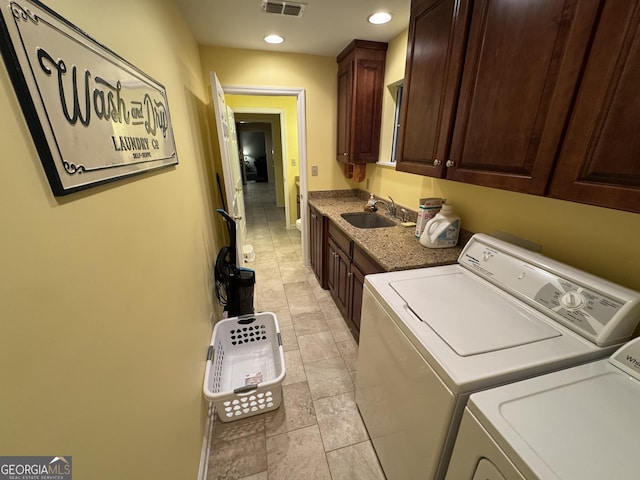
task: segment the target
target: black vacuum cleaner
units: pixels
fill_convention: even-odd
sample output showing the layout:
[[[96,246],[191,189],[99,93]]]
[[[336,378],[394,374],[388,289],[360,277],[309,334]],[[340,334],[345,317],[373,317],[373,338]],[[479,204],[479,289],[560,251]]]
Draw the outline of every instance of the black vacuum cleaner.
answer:
[[[255,280],[255,271],[252,269],[236,266],[236,226],[235,221],[225,210],[217,209],[218,213],[225,219],[229,234],[230,244],[221,248],[216,259],[215,270],[216,297],[229,317],[254,314],[253,300]]]

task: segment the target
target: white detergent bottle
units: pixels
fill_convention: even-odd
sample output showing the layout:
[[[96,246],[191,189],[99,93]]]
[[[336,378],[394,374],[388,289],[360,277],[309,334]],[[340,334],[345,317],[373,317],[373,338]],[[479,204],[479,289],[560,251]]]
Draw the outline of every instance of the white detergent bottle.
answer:
[[[420,237],[420,244],[429,248],[446,248],[456,246],[458,239],[460,227],[460,218],[454,214],[453,209],[451,205],[444,204],[439,213],[429,220],[425,226],[424,230]]]

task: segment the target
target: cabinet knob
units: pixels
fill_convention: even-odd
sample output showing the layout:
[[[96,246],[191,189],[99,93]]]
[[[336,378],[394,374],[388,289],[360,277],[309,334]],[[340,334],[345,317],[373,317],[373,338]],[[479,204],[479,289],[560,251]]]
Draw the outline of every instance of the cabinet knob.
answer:
[[[434,159],[433,164],[435,167],[436,165],[436,167],[441,165],[441,161],[436,158],[437,159]]]
[[[345,152],[341,155],[346,156],[348,155],[347,152]]]
[[[447,160],[446,165],[445,163],[446,167],[452,168],[451,167],[455,166],[455,163],[451,160]]]

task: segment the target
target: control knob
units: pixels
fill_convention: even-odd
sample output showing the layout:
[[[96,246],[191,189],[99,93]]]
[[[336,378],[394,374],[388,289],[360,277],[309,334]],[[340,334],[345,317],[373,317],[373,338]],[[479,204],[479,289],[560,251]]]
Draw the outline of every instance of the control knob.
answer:
[[[585,297],[581,294],[575,291],[565,293],[560,300],[562,306],[568,309],[576,310],[582,308],[586,302]]]

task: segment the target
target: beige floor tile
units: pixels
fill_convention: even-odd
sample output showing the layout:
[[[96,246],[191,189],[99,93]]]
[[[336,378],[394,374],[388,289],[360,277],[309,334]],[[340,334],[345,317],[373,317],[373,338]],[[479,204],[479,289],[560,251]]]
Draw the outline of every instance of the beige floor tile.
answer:
[[[244,477],[264,471],[267,467],[265,431],[265,425],[263,416],[257,416],[222,424],[217,418],[211,445],[211,452],[209,458],[207,480],[230,480]],[[252,451],[251,455],[246,455],[246,451]]]
[[[312,288],[308,281],[299,281],[301,282],[289,283],[284,286],[285,292],[288,299],[289,300],[299,297],[307,297],[314,296],[314,301],[315,299]]]
[[[314,400],[325,397],[354,391],[354,385],[342,359],[339,357],[329,359],[305,364],[304,368],[311,393],[311,395]]]
[[[326,319],[338,318],[342,319],[342,316],[336,305],[331,297],[330,297],[319,300],[317,302]]]
[[[254,252],[256,253],[256,257],[267,257],[271,258],[271,256],[275,257],[275,250],[271,241],[270,238],[262,239],[254,237],[252,240],[247,239],[247,243],[253,246]]]
[[[336,342],[341,342],[349,340],[353,338],[353,337],[344,320],[341,316],[340,318],[335,318],[327,319],[326,322]]]
[[[311,426],[299,430],[267,438],[268,476],[269,480],[331,480],[331,476],[323,449],[320,434],[317,426]]]
[[[276,315],[279,327],[281,328],[284,326],[293,326],[290,312],[287,305],[268,310]],[[261,311],[266,311],[265,309]]]
[[[279,247],[274,245],[275,254],[279,264],[287,262],[291,260],[297,260],[296,253],[293,244],[292,246],[289,239],[288,241],[288,246],[284,247]]]
[[[307,271],[303,266],[299,265],[286,265],[280,266],[280,274],[283,280],[283,283],[293,283],[307,280]]]
[[[329,330],[329,327],[321,312],[310,312],[306,313],[292,314],[292,321],[295,331],[298,336],[311,334]]]
[[[299,350],[284,351],[285,363],[285,369],[286,373],[285,378],[283,381],[283,385],[285,385],[302,382],[307,380],[305,371],[300,354]]]
[[[291,258],[284,258],[279,261],[279,268],[283,269],[290,268],[297,268],[301,266],[301,262],[298,256],[294,254]],[[292,281],[299,281],[303,279],[302,275],[293,278]]]
[[[275,253],[275,249],[271,240],[270,236],[257,237],[254,235],[250,243],[253,247],[254,251],[256,254],[256,260],[277,260]]]
[[[290,251],[293,255],[293,246],[289,237],[285,233],[284,236],[276,236],[272,235],[273,241],[273,246],[276,252],[276,256],[278,251]],[[286,260],[286,257],[282,257],[283,260]]]
[[[288,326],[280,325],[280,330],[282,339],[283,349],[285,352],[293,350],[298,350],[298,345],[296,333],[294,328],[292,325]]]
[[[283,398],[282,403],[278,409],[264,414],[265,420],[265,431],[267,436],[271,436],[309,426],[317,424],[313,403],[307,382],[301,382],[288,385],[283,385]]]
[[[358,347],[353,338],[348,338],[350,339],[344,341],[338,342],[336,344],[341,356],[343,359],[348,370],[351,371],[356,371],[357,367]]]
[[[313,279],[310,279],[309,282],[310,283],[314,282],[313,289],[313,293],[316,298],[319,302],[319,303],[324,300],[329,300],[331,299],[330,292],[329,290],[325,290],[321,288],[316,279],[314,275]]]
[[[354,392],[318,399],[313,402],[316,410],[316,414],[326,452],[350,445],[368,440],[368,435],[357,409],[354,398]]]
[[[286,296],[285,296],[284,292],[272,292],[264,293],[258,292],[256,296],[258,308],[262,311],[270,311],[287,306]]]
[[[268,478],[267,471],[264,471],[257,474],[246,477],[238,480],[268,480]]]
[[[341,356],[330,332],[326,331],[308,335],[298,336],[298,343],[301,354],[304,364]]]
[[[277,265],[277,259],[275,249],[271,244],[269,240],[266,240],[268,243],[260,245],[261,244],[253,245],[254,251],[256,255],[253,263],[258,266]]]
[[[322,313],[320,307],[312,292],[307,295],[300,295],[288,300],[289,309],[293,315],[314,312]]]
[[[382,471],[372,445],[369,441],[367,441],[332,451],[327,453],[327,458],[331,472],[332,480],[386,480]]]
[[[275,265],[258,267],[254,264],[246,264],[247,267],[255,270],[256,285],[262,281],[274,279],[282,281],[279,269]]]
[[[285,292],[284,285],[279,277],[276,278],[264,279],[256,283],[254,291],[258,293],[262,293],[268,295],[275,293],[280,294]]]

